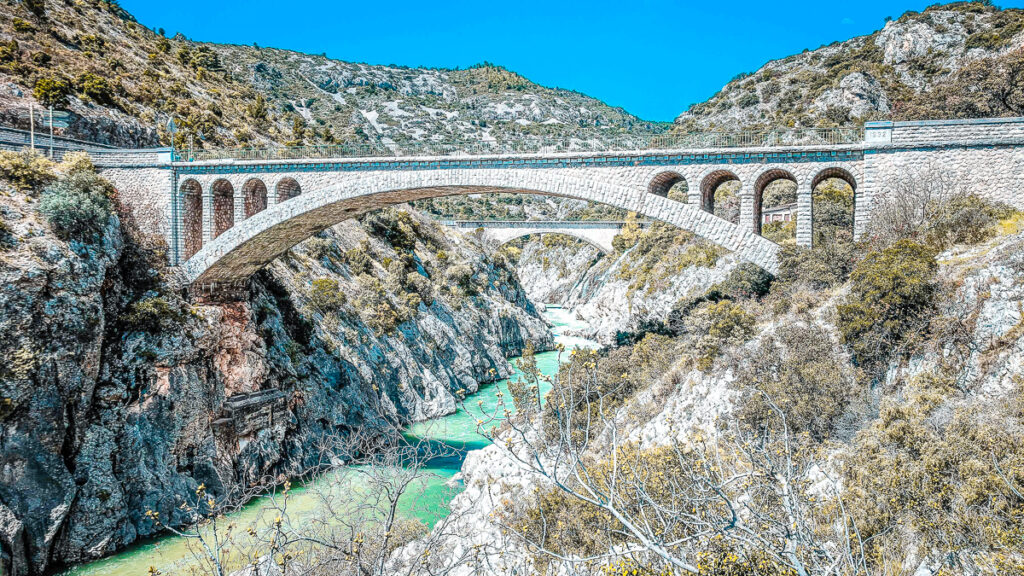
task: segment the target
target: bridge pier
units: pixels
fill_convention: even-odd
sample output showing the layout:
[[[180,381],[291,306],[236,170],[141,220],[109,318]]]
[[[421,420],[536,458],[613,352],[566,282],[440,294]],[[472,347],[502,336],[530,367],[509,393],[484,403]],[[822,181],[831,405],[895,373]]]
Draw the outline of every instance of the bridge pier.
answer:
[[[760,227],[757,222],[758,214],[756,214],[755,199],[755,195],[752,182],[744,181],[741,188],[737,193],[740,203],[740,211],[738,225],[741,229],[748,231],[755,234],[760,233]]]
[[[813,189],[810,181],[803,181],[798,184],[797,197],[797,219],[796,242],[798,246],[809,248],[813,247]]]
[[[203,201],[202,228],[202,237],[204,246],[210,243],[214,237],[213,231],[214,223],[214,206],[212,184],[208,184],[203,187],[202,195]]]

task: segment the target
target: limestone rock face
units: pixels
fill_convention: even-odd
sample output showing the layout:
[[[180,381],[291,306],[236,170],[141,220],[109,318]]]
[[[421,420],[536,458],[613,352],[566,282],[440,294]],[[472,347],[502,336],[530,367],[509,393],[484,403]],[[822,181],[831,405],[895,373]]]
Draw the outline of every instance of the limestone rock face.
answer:
[[[534,301],[555,304],[571,309],[588,326],[575,334],[606,344],[614,344],[619,334],[639,331],[643,326],[665,321],[675,304],[682,298],[699,296],[712,285],[725,279],[739,261],[733,254],[721,256],[715,266],[677,266],[673,260],[686,250],[689,244],[671,246],[663,253],[641,253],[635,249],[616,254],[600,255],[595,249],[588,247],[545,246],[541,241],[530,241],[524,247],[517,264],[517,272],[523,280],[526,291]]]
[[[589,269],[603,256],[597,248],[580,241],[573,241],[563,244],[546,245],[543,241],[527,241],[519,258],[516,269],[521,282],[530,299],[538,303],[562,305],[573,291]]]
[[[855,72],[843,77],[838,88],[828,90],[815,100],[816,108],[823,111],[827,110],[831,107],[837,107],[849,111],[850,116],[859,117],[865,117],[870,114],[875,113],[887,114],[891,111],[889,101],[880,83],[870,74]]]
[[[100,241],[90,246],[58,240],[36,211],[36,199],[6,189],[0,196],[0,217],[10,240],[0,244],[0,398],[0,557],[4,574],[40,574],[57,565],[94,559],[157,531],[146,510],[155,510],[168,525],[184,520],[178,506],[192,498],[199,483],[221,498],[259,478],[304,469],[319,460],[318,438],[390,419],[408,422],[453,412],[456,392],[510,373],[505,357],[519,353],[528,339],[550,348],[549,331],[508,268],[487,258],[475,244],[447,238],[442,230],[419,223],[431,246],[415,235],[415,249],[398,252],[385,238],[368,235],[357,222],[346,223],[297,249],[252,279],[241,299],[230,302],[188,300],[162,284],[159,257],[148,261],[114,218]],[[404,258],[420,278],[409,281],[435,293],[432,302],[409,307],[410,315],[384,330],[371,327],[373,318],[355,304],[369,285],[380,286],[379,302],[395,302],[400,292],[386,263]],[[310,284],[317,279],[330,279],[349,300],[337,309],[325,313],[309,302]],[[443,291],[445,270],[432,251],[443,251],[447,262],[457,262],[470,272],[471,293]],[[367,271],[357,274],[338,256],[363,242],[372,249]],[[327,251],[334,257],[310,255]]]

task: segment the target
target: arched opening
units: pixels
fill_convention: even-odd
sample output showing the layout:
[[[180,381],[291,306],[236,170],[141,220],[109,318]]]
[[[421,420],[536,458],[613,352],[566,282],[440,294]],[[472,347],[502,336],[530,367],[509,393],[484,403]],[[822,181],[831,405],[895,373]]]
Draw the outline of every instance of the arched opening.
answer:
[[[202,248],[203,242],[203,208],[202,187],[196,180],[188,179],[180,185],[180,205],[182,209],[182,217],[183,253],[180,259],[185,260],[190,258]]]
[[[301,194],[301,188],[298,182],[292,178],[284,178],[276,185],[277,202],[279,203],[284,202]]]
[[[681,202],[687,202],[689,186],[685,178],[677,172],[668,171],[659,174],[652,180],[648,188],[649,193]]]
[[[231,183],[223,179],[214,182],[212,188],[213,210],[213,224],[212,237],[215,238],[234,226],[234,191]]]
[[[857,182],[852,174],[843,168],[828,168],[818,173],[812,180],[812,240],[814,244],[842,241],[852,241],[853,237]]]
[[[398,189],[389,178],[364,178],[344,186],[329,186],[295,205],[296,210],[273,210],[282,219],[254,218],[251,225],[217,240],[218,256],[187,270],[188,282],[213,283],[243,279],[316,232],[339,222],[386,206],[426,199],[453,196],[475,197],[499,193],[512,194],[531,194],[594,202],[609,206],[616,210],[628,210],[634,206],[636,187],[612,184],[596,189],[572,186],[556,175],[512,174],[517,180],[494,183],[492,174],[479,171],[424,171]],[[770,272],[776,272],[778,245],[734,227],[725,227],[709,218],[694,218],[686,211],[667,211],[641,203],[638,214],[663,222],[667,228],[677,227],[735,253],[737,258],[759,266]]]
[[[701,184],[701,206],[703,210],[734,223],[738,223],[740,211],[738,193],[740,186],[739,178],[729,170],[719,170],[706,175]]]
[[[244,200],[244,213],[246,219],[266,209],[267,205],[268,194],[266,186],[261,180],[254,178],[247,181],[243,186],[242,192]]]
[[[754,232],[768,236],[774,241],[795,238],[796,226],[796,202],[797,180],[789,171],[781,169],[770,169],[761,174],[755,182],[753,203],[754,211]]]

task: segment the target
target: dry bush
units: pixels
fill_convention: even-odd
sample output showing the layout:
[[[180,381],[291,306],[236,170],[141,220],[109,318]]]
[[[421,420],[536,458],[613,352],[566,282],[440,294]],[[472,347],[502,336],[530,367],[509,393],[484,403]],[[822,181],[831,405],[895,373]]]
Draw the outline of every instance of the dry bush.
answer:
[[[845,366],[845,360],[837,353],[835,344],[824,329],[817,326],[787,325],[780,328],[777,333],[765,339],[749,364],[742,369],[736,381],[743,389],[744,393],[738,415],[746,425],[758,430],[774,421],[771,408],[765,402],[769,397],[786,415],[791,430],[798,433],[807,433],[813,441],[822,441],[832,437],[841,420],[858,400],[864,401],[866,389],[858,386]]]

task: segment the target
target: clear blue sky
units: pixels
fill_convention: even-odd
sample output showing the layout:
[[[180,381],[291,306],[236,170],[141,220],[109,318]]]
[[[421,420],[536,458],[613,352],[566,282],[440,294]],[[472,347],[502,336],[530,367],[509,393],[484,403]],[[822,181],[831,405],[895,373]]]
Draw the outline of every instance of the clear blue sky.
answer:
[[[798,2],[761,0],[687,2],[667,0],[594,0],[586,3],[551,0],[459,1],[403,0],[377,1],[283,0],[122,0],[120,4],[150,28],[165,28],[170,36],[179,32],[194,40],[267,46],[327,55],[340,60],[413,66],[464,67],[486,60],[507,67],[540,84],[577,90],[649,120],[671,120],[693,103],[707,99],[736,74],[757,69],[767,61],[882,28],[886,16],[896,17],[908,10],[921,10],[934,1],[880,0]],[[999,4],[1021,7],[1024,0]]]

